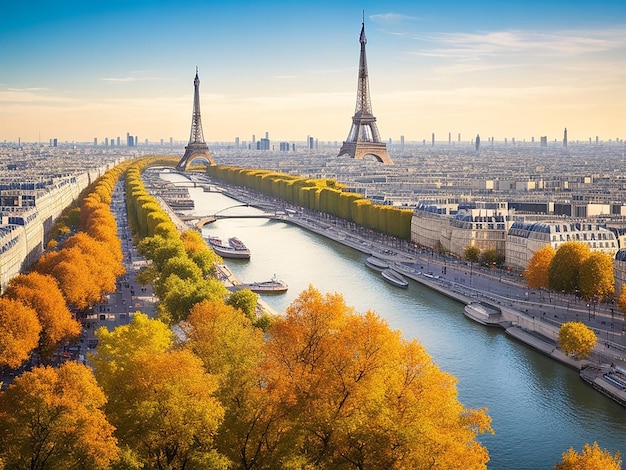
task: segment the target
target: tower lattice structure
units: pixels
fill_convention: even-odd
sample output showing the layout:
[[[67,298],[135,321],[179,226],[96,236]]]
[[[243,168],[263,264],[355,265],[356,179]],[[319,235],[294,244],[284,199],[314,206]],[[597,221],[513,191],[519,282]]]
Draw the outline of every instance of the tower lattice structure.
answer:
[[[188,145],[185,148],[185,153],[177,165],[177,169],[184,171],[192,161],[198,159],[203,160],[210,165],[214,165],[215,163],[207,145],[204,139],[201,118],[200,106],[199,89],[200,82],[198,74],[198,69],[196,66],[196,73],[194,81],[194,98],[190,138]]]
[[[364,19],[363,22],[359,40],[360,44],[360,54],[357,96],[355,113],[352,119],[352,125],[347,138],[343,143],[338,155],[348,155],[355,159],[362,159],[367,155],[372,155],[379,161],[386,164],[393,164],[393,163],[387,152],[386,144],[382,142],[380,136],[376,123],[376,117],[373,115],[370,97],[367,62],[366,55],[366,45],[367,41],[365,33]]]

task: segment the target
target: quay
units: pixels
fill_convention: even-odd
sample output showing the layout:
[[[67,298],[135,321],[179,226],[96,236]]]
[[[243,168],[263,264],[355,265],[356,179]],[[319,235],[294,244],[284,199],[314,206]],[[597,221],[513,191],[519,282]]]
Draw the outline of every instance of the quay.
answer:
[[[359,228],[337,219],[300,208],[292,208],[283,201],[274,200],[270,201],[262,195],[243,188],[223,187],[222,194],[249,205],[267,210],[268,205],[274,205],[275,211],[283,210],[285,214],[281,219],[361,252],[369,256],[374,256],[389,263],[390,267],[416,282],[465,305],[466,316],[485,325],[502,328],[507,335],[562,363],[579,371],[583,380],[620,404],[626,403],[626,387],[619,389],[600,374],[590,381],[588,377],[595,368],[605,369],[615,366],[626,370],[626,338],[624,327],[616,331],[606,329],[606,313],[598,312],[599,319],[592,327],[598,338],[596,346],[587,360],[576,360],[562,353],[557,346],[558,332],[562,323],[576,320],[589,314],[589,322],[592,322],[591,311],[576,307],[575,300],[558,299],[558,294],[547,292],[535,292],[522,285],[514,273],[496,274],[479,269],[467,268],[467,263],[455,259],[435,257],[434,252],[412,251],[404,249],[383,236],[378,239]],[[483,320],[471,314],[478,302],[489,312]],[[237,282],[229,271],[223,272],[228,282]],[[263,308],[269,313],[278,314],[265,304]],[[548,296],[547,304],[544,295]]]

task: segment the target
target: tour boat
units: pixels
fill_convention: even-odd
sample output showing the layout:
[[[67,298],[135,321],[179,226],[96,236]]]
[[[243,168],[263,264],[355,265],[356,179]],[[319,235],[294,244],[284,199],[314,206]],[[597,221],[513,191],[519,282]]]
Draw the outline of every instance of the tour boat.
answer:
[[[229,240],[228,246],[224,244],[221,238],[213,236],[208,238],[208,243],[215,252],[215,253],[224,258],[241,259],[250,259],[250,250],[238,239],[232,236]]]

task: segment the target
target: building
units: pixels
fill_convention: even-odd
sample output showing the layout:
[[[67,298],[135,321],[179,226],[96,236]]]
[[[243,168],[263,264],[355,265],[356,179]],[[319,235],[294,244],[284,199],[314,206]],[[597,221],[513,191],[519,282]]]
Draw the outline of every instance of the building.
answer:
[[[529,222],[519,221],[515,222],[508,232],[506,243],[506,265],[518,269],[526,269],[531,258],[537,251],[546,246],[551,246],[556,250],[564,243],[571,241],[578,241],[584,243],[593,251],[598,251],[606,253],[613,257],[618,250],[618,242],[615,233],[602,224],[585,221],[574,221],[570,220],[564,221],[533,221]]]
[[[411,241],[415,243],[433,248],[441,246],[447,251],[461,257],[468,246],[475,246],[482,251],[494,249],[504,257],[506,250],[506,234],[513,221],[506,202],[489,202],[485,201],[463,202],[453,199],[441,199],[443,200],[420,201],[414,211],[411,223]]]

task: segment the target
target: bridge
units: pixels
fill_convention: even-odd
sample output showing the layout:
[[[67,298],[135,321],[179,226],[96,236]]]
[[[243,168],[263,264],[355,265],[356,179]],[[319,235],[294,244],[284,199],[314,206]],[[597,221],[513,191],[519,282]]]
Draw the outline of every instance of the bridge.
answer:
[[[258,214],[224,214],[223,212],[236,207],[253,207],[246,203],[238,204],[224,208],[212,215],[180,215],[179,219],[183,221],[190,221],[197,220],[199,221],[195,224],[197,228],[201,228],[208,223],[212,223],[219,219],[234,218],[249,218],[282,219],[285,215],[283,211],[265,212]]]

